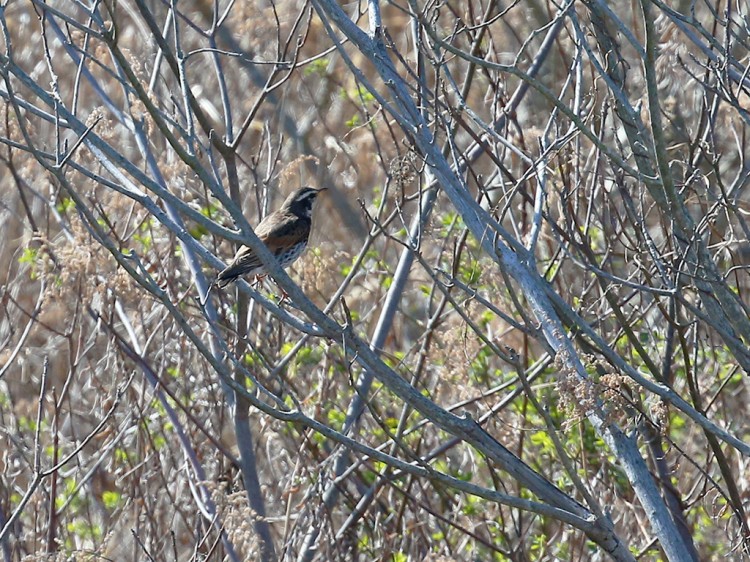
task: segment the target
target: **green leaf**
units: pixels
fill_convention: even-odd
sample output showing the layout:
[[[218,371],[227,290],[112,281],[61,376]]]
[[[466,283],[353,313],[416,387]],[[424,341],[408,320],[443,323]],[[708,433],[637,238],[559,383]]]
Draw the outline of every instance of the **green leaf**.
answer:
[[[70,198],[66,197],[61,199],[56,206],[56,209],[59,213],[64,214],[71,210],[75,207],[75,202]]]
[[[360,116],[356,114],[355,114],[348,120],[345,123],[346,126],[351,129],[354,128],[360,124]]]
[[[104,505],[107,509],[113,510],[118,507],[121,499],[121,494],[117,492],[113,491],[104,491],[102,495],[102,501]]]
[[[26,263],[31,264],[35,264],[38,258],[39,252],[38,248],[26,247],[22,254],[18,259],[18,262],[22,264]]]
[[[311,62],[305,67],[303,72],[304,76],[309,76],[315,74],[322,76],[326,76],[327,72],[327,68],[330,62],[328,58],[321,58]]]

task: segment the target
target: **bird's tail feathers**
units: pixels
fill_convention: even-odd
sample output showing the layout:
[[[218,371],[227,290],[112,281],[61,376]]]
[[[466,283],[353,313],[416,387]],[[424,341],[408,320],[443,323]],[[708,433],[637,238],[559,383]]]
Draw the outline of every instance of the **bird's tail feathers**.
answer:
[[[235,281],[238,277],[239,276],[232,276],[234,277],[229,277],[221,278],[217,279],[214,284],[219,288],[223,289],[224,288],[231,283]]]
[[[246,268],[243,268],[235,266],[230,266],[219,273],[214,283],[214,284],[220,288],[224,288],[229,284],[235,281],[246,272]]]
[[[211,282],[205,292],[200,299],[201,306],[205,305],[212,289],[215,287],[222,289],[239,278],[243,273],[235,270],[236,269],[231,267],[220,272],[216,279]]]

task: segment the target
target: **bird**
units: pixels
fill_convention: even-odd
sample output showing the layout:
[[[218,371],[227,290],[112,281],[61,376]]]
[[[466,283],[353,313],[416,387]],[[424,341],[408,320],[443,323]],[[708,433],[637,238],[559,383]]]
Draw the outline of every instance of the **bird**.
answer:
[[[279,209],[266,216],[255,229],[255,233],[277,259],[283,268],[290,267],[306,248],[311,231],[313,208],[318,195],[328,188],[302,187],[289,195]],[[245,275],[261,276],[265,274],[265,267],[250,247],[242,245],[238,250],[230,264],[219,273],[208,289],[202,301],[205,302],[213,286],[223,288]]]

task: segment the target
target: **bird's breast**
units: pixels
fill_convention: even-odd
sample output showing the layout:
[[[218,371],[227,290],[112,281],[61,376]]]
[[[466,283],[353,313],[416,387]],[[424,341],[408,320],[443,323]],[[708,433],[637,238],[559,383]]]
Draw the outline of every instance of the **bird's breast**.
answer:
[[[285,268],[292,264],[302,253],[305,249],[307,245],[307,241],[302,241],[290,247],[277,255],[277,259],[278,259],[282,267]]]

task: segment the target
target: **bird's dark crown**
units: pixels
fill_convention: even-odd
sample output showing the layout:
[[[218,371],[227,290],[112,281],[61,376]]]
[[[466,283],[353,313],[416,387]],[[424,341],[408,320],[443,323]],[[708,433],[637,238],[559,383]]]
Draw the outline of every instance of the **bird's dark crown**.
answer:
[[[303,187],[290,195],[283,204],[283,208],[285,208],[297,215],[310,217],[313,205],[317,197],[325,188],[321,189],[317,189],[309,187]]]

